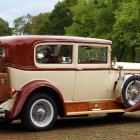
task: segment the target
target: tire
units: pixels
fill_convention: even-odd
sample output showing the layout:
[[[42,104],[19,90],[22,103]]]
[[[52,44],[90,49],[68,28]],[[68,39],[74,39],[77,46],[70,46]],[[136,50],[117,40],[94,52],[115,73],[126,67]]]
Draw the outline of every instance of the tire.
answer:
[[[140,77],[138,76],[133,76],[129,78],[128,78],[124,84],[122,90],[122,96],[124,103],[127,108],[131,107],[137,103],[139,100],[140,102]]]
[[[55,101],[49,96],[44,93],[39,93],[35,94],[30,97],[29,98],[25,104],[25,106],[24,106],[21,118],[22,123],[26,129],[27,128],[28,130],[35,131],[47,130],[51,128],[52,128],[56,121],[57,117],[57,107]]]

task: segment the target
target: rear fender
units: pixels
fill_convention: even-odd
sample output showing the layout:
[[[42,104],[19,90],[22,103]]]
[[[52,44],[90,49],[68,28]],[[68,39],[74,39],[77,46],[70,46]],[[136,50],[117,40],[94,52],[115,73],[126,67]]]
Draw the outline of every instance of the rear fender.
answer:
[[[65,114],[64,101],[63,97],[62,97],[61,93],[54,85],[49,82],[42,80],[36,80],[31,82],[30,82],[22,87],[20,91],[18,91],[13,107],[10,112],[8,116],[8,118],[12,118],[11,119],[16,117],[20,112],[26,100],[29,96],[34,91],[39,88],[42,87],[48,87],[52,89],[58,94],[61,99],[63,106],[64,110],[64,114]]]

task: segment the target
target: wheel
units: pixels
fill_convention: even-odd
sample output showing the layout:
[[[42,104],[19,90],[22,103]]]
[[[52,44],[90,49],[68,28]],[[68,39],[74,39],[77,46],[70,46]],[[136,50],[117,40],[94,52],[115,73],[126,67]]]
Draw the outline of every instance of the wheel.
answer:
[[[131,107],[137,103],[139,100],[140,102],[140,77],[138,76],[133,76],[129,78],[128,78],[124,84],[123,88],[122,89],[122,95],[124,102],[125,106],[129,108],[130,107]]]
[[[23,125],[29,130],[33,131],[37,131],[49,129],[53,126],[56,120],[57,116],[57,107],[55,101],[49,96],[44,93],[37,93],[29,98],[25,104],[24,108],[23,109],[21,120]]]

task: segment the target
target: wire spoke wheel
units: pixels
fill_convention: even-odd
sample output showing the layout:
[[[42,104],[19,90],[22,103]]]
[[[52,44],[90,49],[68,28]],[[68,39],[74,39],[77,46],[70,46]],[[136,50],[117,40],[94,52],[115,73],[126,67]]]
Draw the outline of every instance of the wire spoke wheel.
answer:
[[[140,101],[140,76],[134,75],[136,76],[132,76],[126,80],[123,86],[122,90],[122,94],[123,100],[125,104],[126,107],[131,107],[136,104],[136,103]]]
[[[135,105],[140,99],[140,81],[136,81],[138,80],[130,82],[128,86],[127,85],[126,94],[126,98],[131,105]]]
[[[39,99],[41,100],[38,100],[33,104],[30,112],[30,116],[32,121],[36,126],[43,127],[49,124],[53,118],[54,112],[53,108],[50,102],[44,99]]]
[[[57,107],[55,101],[49,96],[44,93],[36,93],[35,95],[31,96],[30,97],[27,101],[24,107],[22,115],[22,122],[25,127],[29,130],[33,130],[34,131],[50,129],[54,124],[57,118]]]

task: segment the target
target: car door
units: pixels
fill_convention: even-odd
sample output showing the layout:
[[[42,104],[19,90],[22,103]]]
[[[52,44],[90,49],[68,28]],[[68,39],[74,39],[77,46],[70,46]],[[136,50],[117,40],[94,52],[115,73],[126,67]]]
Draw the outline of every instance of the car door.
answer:
[[[96,45],[80,45],[77,47],[78,51],[77,69],[76,73],[75,88],[73,99],[73,100],[78,101],[95,101],[112,99],[113,97],[112,93],[113,93],[114,82],[112,82],[113,80],[113,74],[111,70],[110,72],[110,55],[111,49],[109,45],[100,45],[94,44]]]
[[[65,43],[57,42],[55,43],[39,43],[35,48],[35,63],[39,70],[41,70],[35,73],[34,74],[34,79],[36,78],[43,79],[49,82],[54,86],[59,89],[64,99],[64,101],[71,101],[73,97],[74,90],[75,74],[75,67],[73,55],[73,44],[71,43]]]

